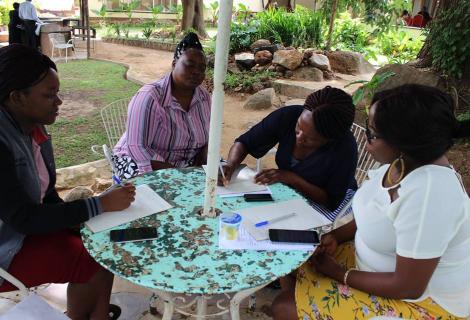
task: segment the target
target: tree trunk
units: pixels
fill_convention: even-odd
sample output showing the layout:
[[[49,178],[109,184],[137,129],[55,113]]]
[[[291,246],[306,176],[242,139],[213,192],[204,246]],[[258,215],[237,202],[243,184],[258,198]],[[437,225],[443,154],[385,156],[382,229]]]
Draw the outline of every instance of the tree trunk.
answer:
[[[340,0],[334,0],[333,2],[331,18],[330,17],[330,22],[328,35],[327,39],[326,50],[330,50],[332,37],[334,22],[335,19],[338,2]]]
[[[432,57],[430,51],[431,45],[432,45],[429,37],[427,37],[417,57],[418,61],[415,66],[421,68],[432,67]],[[450,8],[457,7],[460,0],[441,0],[437,3],[437,7],[435,10],[436,13],[433,19],[439,18],[441,12],[448,10]],[[433,26],[431,21],[430,33],[433,32]]]
[[[207,37],[207,35],[204,24],[204,18],[203,11],[204,9],[203,0],[182,0],[183,10],[182,27],[182,31],[192,28],[196,30],[201,37]]]

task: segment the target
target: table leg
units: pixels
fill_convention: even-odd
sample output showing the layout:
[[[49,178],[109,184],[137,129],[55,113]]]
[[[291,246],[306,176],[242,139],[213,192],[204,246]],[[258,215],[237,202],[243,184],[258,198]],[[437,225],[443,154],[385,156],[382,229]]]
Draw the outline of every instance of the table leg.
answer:
[[[197,314],[196,319],[204,319],[207,313],[207,300],[205,296],[203,295],[202,295],[197,298]]]
[[[244,290],[236,293],[233,297],[230,302],[230,311],[231,319],[234,320],[240,320],[239,307],[242,300],[249,296],[253,294],[267,285],[268,283],[265,284],[257,287],[256,287]]]
[[[164,310],[162,318],[162,320],[171,320],[174,313],[174,302],[171,293],[159,290],[154,289],[154,290],[159,297],[164,300]]]

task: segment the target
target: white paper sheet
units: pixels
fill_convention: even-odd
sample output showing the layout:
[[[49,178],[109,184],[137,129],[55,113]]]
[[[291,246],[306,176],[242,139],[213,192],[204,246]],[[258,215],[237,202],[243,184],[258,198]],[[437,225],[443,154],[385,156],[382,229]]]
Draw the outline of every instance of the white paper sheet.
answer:
[[[242,166],[240,171],[236,170],[233,175],[229,185],[224,187],[225,186],[217,186],[216,194],[222,196],[239,196],[247,193],[265,191],[267,192],[268,190],[267,186],[263,185],[259,185],[254,182],[254,178],[256,174],[255,171],[245,166]],[[204,170],[206,170],[206,166],[203,166]]]
[[[130,207],[122,211],[109,212],[101,214],[89,220],[84,224],[93,232],[99,232],[140,218],[172,208],[172,206],[151,189],[148,185],[140,185],[136,187],[136,193],[135,200]]]
[[[266,205],[251,207],[235,211],[243,217],[242,225],[257,241],[269,239],[268,231],[270,229],[306,230],[325,225],[331,223],[326,217],[311,207],[308,203],[301,199],[295,199]],[[259,222],[276,218],[294,212],[296,212],[295,216],[258,228],[253,225]]]
[[[292,250],[311,251],[315,250],[315,246],[311,244],[300,244],[280,243],[272,242],[269,240],[256,241],[242,226],[240,226],[238,239],[232,241],[223,239],[220,230],[220,224],[219,227],[219,249],[240,250],[244,249],[247,250],[255,250],[259,251],[272,250],[288,251]]]

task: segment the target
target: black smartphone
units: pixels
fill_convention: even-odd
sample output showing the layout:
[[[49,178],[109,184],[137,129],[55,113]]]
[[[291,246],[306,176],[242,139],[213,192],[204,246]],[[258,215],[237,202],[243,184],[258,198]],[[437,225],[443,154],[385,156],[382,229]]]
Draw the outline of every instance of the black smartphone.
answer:
[[[272,194],[265,193],[267,194],[244,194],[244,197],[245,201],[249,202],[262,201],[274,201],[274,200],[271,195]]]
[[[297,230],[275,229],[269,229],[269,239],[274,242],[283,242],[302,243],[315,244],[319,244],[319,236],[317,232],[312,230]]]
[[[157,231],[155,227],[141,227],[139,228],[119,229],[110,231],[110,240],[114,242],[123,242],[140,241],[154,239],[157,237]]]

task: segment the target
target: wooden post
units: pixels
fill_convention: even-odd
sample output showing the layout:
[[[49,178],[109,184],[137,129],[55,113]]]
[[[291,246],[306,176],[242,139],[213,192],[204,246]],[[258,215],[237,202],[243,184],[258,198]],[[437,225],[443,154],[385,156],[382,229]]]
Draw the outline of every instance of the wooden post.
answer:
[[[327,41],[326,48],[326,50],[330,50],[332,37],[334,22],[336,14],[337,6],[339,0],[334,0],[333,2],[332,13],[330,19],[330,23]]]
[[[87,59],[91,58],[90,57],[90,30],[89,17],[89,13],[88,0],[82,0],[83,4],[84,18],[84,25],[86,28],[87,47]]]

